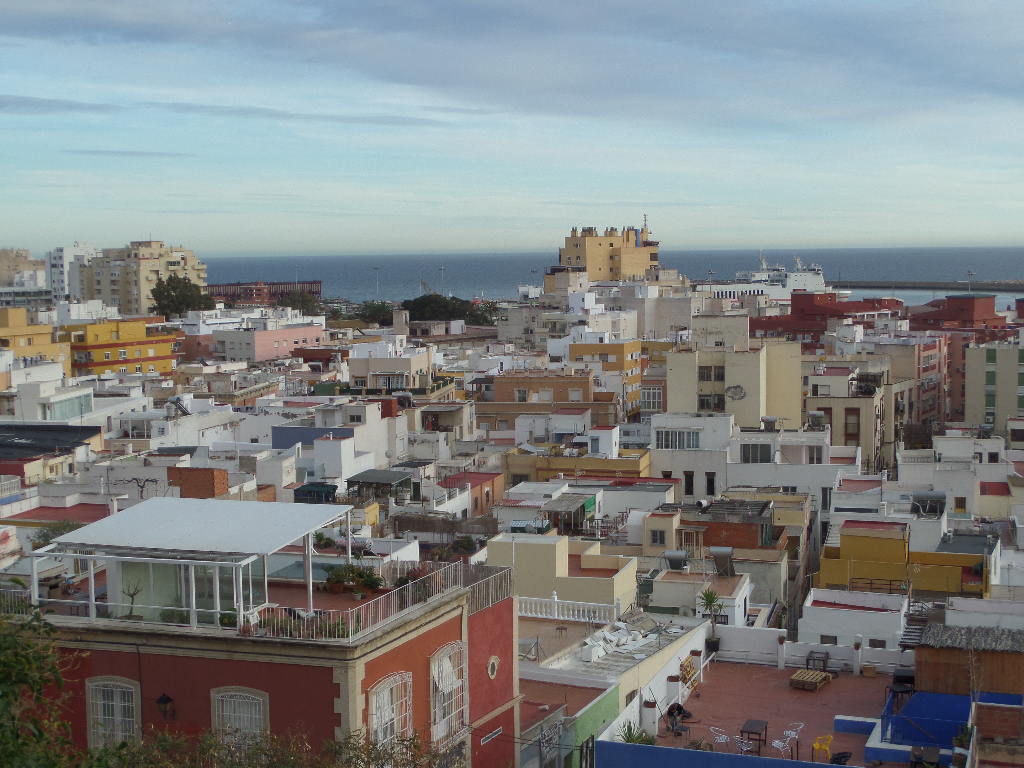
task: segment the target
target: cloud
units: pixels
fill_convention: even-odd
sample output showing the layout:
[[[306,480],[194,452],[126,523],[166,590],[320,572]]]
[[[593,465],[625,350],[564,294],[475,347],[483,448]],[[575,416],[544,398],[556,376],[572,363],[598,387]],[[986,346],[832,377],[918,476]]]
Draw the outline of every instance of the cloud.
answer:
[[[24,96],[9,94],[0,94],[0,113],[37,115],[41,114],[64,113],[78,113],[107,114],[120,111],[122,107],[110,104],[84,102],[64,99],[56,99]]]
[[[401,0],[241,0],[226,5],[196,0],[106,0],[85,4],[72,0],[0,0],[0,27],[9,38],[40,38],[110,47],[151,43],[154,51],[188,53],[207,46],[249,57],[311,67],[318,77],[348,79],[355,72],[375,82],[417,87],[466,106],[420,108],[436,114],[486,114],[494,110],[596,119],[711,127],[732,132],[805,132],[883,123],[902,115],[939,108],[965,109],[971,99],[1019,99],[1024,90],[1024,53],[1017,34],[1024,25],[1024,5],[993,1],[911,0],[901,4],[849,3],[838,0],[797,0],[768,4],[711,4],[696,0],[610,0],[597,9],[588,0],[522,0],[513,4],[487,0],[439,0],[428,4]],[[243,117],[379,125],[430,125],[422,118],[372,114],[351,116],[198,104],[178,108]]]
[[[412,116],[383,114],[341,114],[300,112],[266,107],[246,105],[236,105],[232,106],[185,102],[146,102],[145,106],[186,114],[193,114],[217,117],[232,117],[254,119],[321,122],[336,124],[388,126],[419,126],[423,127],[450,125],[446,121]]]
[[[91,149],[66,149],[61,151],[64,154],[88,156],[123,157],[128,158],[174,158],[195,157],[193,153],[157,151],[117,150]]]

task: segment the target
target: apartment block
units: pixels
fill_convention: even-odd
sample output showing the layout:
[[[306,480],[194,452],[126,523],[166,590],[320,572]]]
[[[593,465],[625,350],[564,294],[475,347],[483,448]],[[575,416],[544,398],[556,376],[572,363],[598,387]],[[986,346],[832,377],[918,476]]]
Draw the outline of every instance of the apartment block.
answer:
[[[58,246],[47,254],[47,280],[55,302],[80,298],[81,280],[81,268],[89,263],[95,258],[102,256],[102,250],[84,243],[76,241],[70,245]]]
[[[133,241],[123,248],[104,249],[101,256],[82,261],[79,268],[79,292],[82,299],[100,299],[104,304],[119,307],[122,313],[129,315],[145,314],[151,311],[153,288],[159,279],[166,279],[172,275],[189,279],[192,283],[206,288],[207,266],[196,257],[192,251],[179,246],[168,245],[161,241]]]
[[[61,363],[65,375],[71,375],[71,357],[69,344],[64,341],[55,341],[53,325],[46,324],[34,324],[29,322],[27,310],[23,308],[0,308],[0,348],[10,349],[15,359],[26,359],[32,361],[48,361]]]
[[[728,346],[702,346],[690,344],[667,354],[667,411],[680,413],[707,412],[733,414],[741,427],[759,427],[763,418],[773,418],[787,425],[801,424],[800,347],[799,343],[766,341]]]
[[[154,323],[151,318],[67,325],[60,329],[59,337],[70,344],[74,374],[78,376],[118,373],[169,373],[174,370],[177,358],[175,348],[181,334],[177,331],[168,329],[161,323]]]
[[[568,347],[568,358],[570,367],[580,363],[591,369],[600,371],[599,375],[606,390],[615,392],[621,399],[624,417],[628,418],[639,415],[641,404],[641,342],[636,339],[625,341],[609,341],[605,343],[570,343]]]
[[[989,426],[996,435],[1007,436],[1008,419],[1024,416],[1024,351],[1019,340],[1011,343],[996,342],[970,347],[965,351],[965,420],[968,424]]]
[[[658,241],[653,241],[645,223],[641,228],[629,227],[621,229],[607,228],[600,232],[594,227],[573,228],[559,251],[559,266],[582,269],[593,280],[613,280],[643,278],[650,267],[659,267]]]

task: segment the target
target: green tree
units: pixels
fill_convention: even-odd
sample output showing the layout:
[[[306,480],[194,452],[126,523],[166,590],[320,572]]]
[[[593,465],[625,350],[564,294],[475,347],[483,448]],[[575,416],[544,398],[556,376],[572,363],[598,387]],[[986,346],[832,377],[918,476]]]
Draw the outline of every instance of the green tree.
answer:
[[[12,768],[58,768],[72,764],[68,727],[61,717],[60,706],[63,683],[60,656],[54,640],[53,629],[36,610],[25,614],[0,616],[0,753],[3,757],[3,765]]]
[[[321,314],[322,310],[320,303],[312,294],[303,291],[293,290],[281,298],[277,303],[281,306],[286,306],[300,311],[305,315],[316,315]]]
[[[499,307],[493,302],[476,302],[456,297],[446,297],[436,293],[423,295],[403,302],[402,307],[410,312],[410,320],[441,321],[462,320],[471,325],[495,325]]]
[[[39,528],[35,534],[29,537],[34,549],[38,549],[51,543],[55,538],[75,530],[82,527],[83,524],[66,519],[52,524]]]
[[[195,740],[177,734],[153,730],[142,740],[99,750],[90,754],[82,768],[378,768],[385,766],[408,768],[459,768],[466,762],[458,756],[443,753],[418,738],[400,739],[384,744],[372,744],[359,732],[353,732],[340,742],[331,742],[319,749],[312,746],[307,738],[299,734],[280,736],[269,734],[250,739],[224,739],[207,731]]]
[[[392,319],[393,306],[390,302],[384,301],[367,301],[362,303],[356,313],[356,317],[361,320],[368,323],[374,323],[381,326],[388,326],[392,325]]]
[[[214,305],[213,298],[203,293],[201,287],[191,282],[190,278],[171,275],[166,280],[160,277],[151,292],[152,304],[150,311],[169,317],[182,315],[191,310],[212,309]]]

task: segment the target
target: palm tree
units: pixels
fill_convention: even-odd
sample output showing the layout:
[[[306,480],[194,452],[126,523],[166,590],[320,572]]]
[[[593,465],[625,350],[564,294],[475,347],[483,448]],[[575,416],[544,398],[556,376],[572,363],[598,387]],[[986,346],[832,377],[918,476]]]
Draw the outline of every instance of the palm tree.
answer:
[[[698,604],[702,612],[711,617],[710,640],[716,640],[716,632],[717,616],[720,615],[724,607],[717,593],[713,590],[709,588],[701,592],[698,597]]]

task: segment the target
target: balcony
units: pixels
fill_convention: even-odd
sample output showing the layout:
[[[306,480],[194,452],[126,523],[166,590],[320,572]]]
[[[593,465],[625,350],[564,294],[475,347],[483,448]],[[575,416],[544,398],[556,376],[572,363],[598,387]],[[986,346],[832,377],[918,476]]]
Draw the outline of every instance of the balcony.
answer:
[[[32,576],[29,590],[0,590],[0,606],[21,614],[36,605],[59,623],[88,623],[115,629],[169,627],[168,631],[353,644],[425,605],[444,601],[467,588],[471,609],[479,610],[512,595],[508,569],[452,563],[377,561],[375,571],[384,581],[380,589],[326,583],[326,567],[344,562],[335,556],[313,555],[313,532],[338,524],[348,508],[335,505],[288,504],[154,498],[65,535],[31,554]],[[60,558],[74,557],[79,578],[74,584],[39,576]],[[269,574],[269,556],[290,553],[296,562]]]

